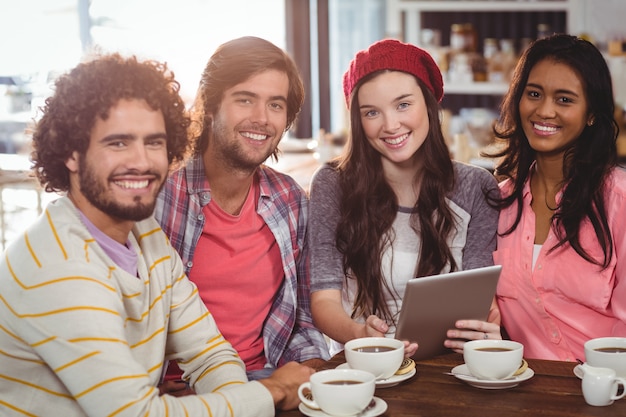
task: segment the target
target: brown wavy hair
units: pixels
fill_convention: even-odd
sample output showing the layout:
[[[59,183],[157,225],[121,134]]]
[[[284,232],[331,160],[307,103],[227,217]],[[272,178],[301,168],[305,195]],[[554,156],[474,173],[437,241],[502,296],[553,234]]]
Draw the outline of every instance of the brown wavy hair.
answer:
[[[295,121],[304,101],[305,93],[304,86],[295,62],[285,51],[268,41],[257,37],[247,36],[229,41],[219,46],[209,60],[202,74],[192,111],[192,126],[190,130],[194,143],[194,154],[202,154],[207,148],[212,132],[211,116],[219,110],[225,91],[255,75],[271,69],[283,72],[288,76],[289,84],[287,103],[287,123],[285,131],[289,129]],[[275,160],[278,155],[278,148],[272,155]]]
[[[370,145],[365,135],[359,111],[358,93],[360,86],[383,72],[379,70],[363,78],[352,92],[350,110],[351,133],[344,152],[332,165],[338,170],[341,193],[340,216],[336,239],[337,248],[343,255],[343,266],[346,279],[356,279],[358,288],[352,314],[353,317],[375,314],[387,321],[395,322],[384,300],[384,293],[391,290],[384,279],[381,266],[383,250],[390,244],[394,237],[389,234],[399,208],[396,195],[384,177],[380,154]],[[429,121],[428,137],[413,158],[419,158],[423,167],[415,181],[421,183],[418,200],[411,216],[411,225],[422,241],[420,253],[416,255],[416,277],[438,274],[448,263],[453,271],[457,266],[446,240],[455,227],[454,215],[446,202],[446,197],[454,185],[454,171],[449,151],[443,137],[439,115],[439,105],[429,88],[416,78],[425,99]]]
[[[35,174],[46,191],[67,191],[69,187],[69,172],[64,163],[75,151],[84,156],[89,146],[90,134],[98,117],[107,120],[110,109],[121,99],[144,99],[152,109],[161,111],[164,117],[167,137],[168,160],[171,165],[184,159],[189,145],[187,134],[190,121],[186,114],[185,105],[179,94],[180,86],[166,64],[153,61],[140,62],[135,56],[125,58],[118,54],[98,55],[88,62],[81,63],[56,81],[54,94],[46,100],[42,117],[35,127],[33,135],[33,150],[31,157]]]

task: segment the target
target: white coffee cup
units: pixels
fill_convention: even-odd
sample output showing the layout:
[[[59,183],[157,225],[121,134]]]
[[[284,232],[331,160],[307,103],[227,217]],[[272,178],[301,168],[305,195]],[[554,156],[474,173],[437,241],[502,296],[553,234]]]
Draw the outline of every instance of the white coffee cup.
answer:
[[[314,409],[320,409],[327,414],[334,416],[350,416],[359,413],[367,407],[373,398],[375,387],[375,375],[365,371],[352,369],[331,369],[314,373],[308,382],[301,384],[298,390],[299,399],[308,407]],[[312,399],[307,398],[303,392],[307,389],[311,391]]]
[[[584,344],[585,360],[588,365],[598,367],[606,367],[615,370],[617,375],[626,379],[626,337],[603,337],[589,340]]]
[[[524,349],[522,344],[518,342],[507,340],[496,340],[482,339],[478,340],[469,341],[464,344],[463,353],[465,363],[469,371],[474,377],[484,380],[499,380],[509,378],[515,373],[522,363]]]
[[[614,369],[602,367],[594,367],[585,363],[576,366],[578,373],[582,375],[582,388],[583,396],[587,404],[594,406],[606,406],[610,405],[616,400],[623,398],[626,394],[626,379],[617,376]],[[617,394],[620,385],[622,386],[622,390],[621,394]]]
[[[375,375],[377,379],[386,379],[394,375],[401,365],[404,358],[404,342],[393,338],[377,337],[367,337],[350,340],[344,346],[344,351],[347,362],[350,368],[364,370],[369,372]]]

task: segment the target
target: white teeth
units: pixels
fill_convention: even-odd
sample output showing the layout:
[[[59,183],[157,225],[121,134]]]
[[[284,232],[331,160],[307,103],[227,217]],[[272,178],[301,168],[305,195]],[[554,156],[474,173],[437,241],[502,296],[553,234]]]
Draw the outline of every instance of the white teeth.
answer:
[[[546,126],[543,125],[533,124],[533,127],[537,130],[545,132],[556,132],[558,128],[554,127]]]
[[[268,136],[266,135],[256,134],[248,132],[241,132],[241,135],[250,139],[257,140],[259,141],[267,139]]]
[[[116,181],[115,184],[123,188],[132,189],[136,189],[145,188],[148,186],[149,182],[148,180],[145,180],[141,181]]]
[[[392,145],[396,145],[404,141],[408,136],[408,134],[405,134],[396,138],[392,138],[384,139],[385,142]]]

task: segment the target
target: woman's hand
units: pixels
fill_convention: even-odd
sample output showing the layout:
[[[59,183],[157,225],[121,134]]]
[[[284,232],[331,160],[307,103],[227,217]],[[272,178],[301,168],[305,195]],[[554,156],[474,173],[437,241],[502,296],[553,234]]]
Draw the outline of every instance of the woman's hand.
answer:
[[[387,323],[375,315],[370,315],[366,320],[363,330],[363,335],[360,337],[385,337],[385,335],[389,329],[389,327]]]
[[[444,342],[444,346],[452,349],[458,353],[463,353],[463,346],[466,340],[491,339],[502,340],[500,328],[501,317],[495,296],[493,298],[488,315],[487,321],[473,320],[460,320],[455,323],[456,329],[448,330],[447,335],[449,339]]]
[[[448,330],[447,335],[448,339],[444,343],[445,346],[452,349],[458,353],[462,353],[464,344],[467,340],[490,339],[502,339],[500,331],[500,327],[498,324],[484,321],[474,320],[460,320],[455,323],[456,329]]]
[[[370,315],[367,319],[364,326],[364,337],[384,337],[389,329],[389,327],[387,323],[375,315]],[[417,343],[412,343],[408,341],[404,341],[405,349],[405,357],[410,357],[414,355],[418,347]]]
[[[410,342],[405,340],[404,342],[405,350],[405,358],[409,358],[415,354],[418,348],[418,344],[414,342]]]

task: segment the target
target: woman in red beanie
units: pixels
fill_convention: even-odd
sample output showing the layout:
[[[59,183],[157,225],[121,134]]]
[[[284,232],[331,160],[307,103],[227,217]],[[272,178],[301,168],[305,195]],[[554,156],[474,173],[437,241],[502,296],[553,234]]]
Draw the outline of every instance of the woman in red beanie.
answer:
[[[412,45],[393,40],[383,40],[356,54],[342,80],[346,102],[350,112],[351,134],[343,155],[319,169],[312,180],[309,225],[309,245],[311,253],[312,316],[319,329],[333,339],[332,354],[343,348],[342,344],[354,338],[370,336],[394,336],[396,320],[407,281],[412,278],[493,265],[492,253],[495,249],[498,212],[485,201],[487,192],[498,193],[497,183],[491,174],[484,169],[452,161],[440,128],[439,103],[443,95],[443,83],[440,70],[428,53]],[[461,351],[465,339],[500,338],[499,313],[494,302],[488,321],[462,320],[448,332],[446,346]],[[417,344],[406,341],[405,353],[409,356],[416,352]]]

